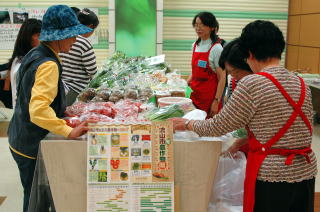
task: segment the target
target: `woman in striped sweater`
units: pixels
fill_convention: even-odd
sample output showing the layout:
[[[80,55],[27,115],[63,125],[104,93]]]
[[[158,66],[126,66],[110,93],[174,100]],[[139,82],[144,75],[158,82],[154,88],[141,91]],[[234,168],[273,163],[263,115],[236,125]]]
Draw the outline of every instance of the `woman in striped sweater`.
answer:
[[[68,106],[74,103],[78,95],[88,84],[97,70],[96,57],[92,45],[88,39],[93,33],[99,24],[98,18],[94,12],[86,8],[80,10],[74,7],[72,9],[76,12],[78,19],[80,23],[92,29],[92,32],[77,36],[76,41],[73,45],[68,53],[60,53],[59,55],[60,59],[61,57],[63,70],[62,77],[67,92],[66,99],[66,105]]]
[[[244,190],[244,212],[312,212],[315,186],[315,177],[317,173],[317,164],[315,155],[311,148],[312,134],[312,118],[313,112],[311,100],[311,92],[302,79],[280,66],[281,55],[285,47],[285,43],[283,35],[279,28],[271,22],[258,20],[248,24],[243,30],[240,39],[240,46],[246,55],[246,61],[255,74],[244,77],[238,84],[231,98],[219,113],[210,119],[202,121],[191,121],[179,118],[173,119],[174,130],[193,130],[201,136],[220,136],[245,126],[249,133],[249,149]]]

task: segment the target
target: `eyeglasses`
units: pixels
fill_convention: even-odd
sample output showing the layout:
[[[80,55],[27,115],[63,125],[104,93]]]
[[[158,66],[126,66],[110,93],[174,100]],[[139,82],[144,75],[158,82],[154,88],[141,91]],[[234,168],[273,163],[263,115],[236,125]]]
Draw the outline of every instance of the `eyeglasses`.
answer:
[[[201,24],[194,24],[194,26],[192,27],[197,28],[203,28],[207,25]]]

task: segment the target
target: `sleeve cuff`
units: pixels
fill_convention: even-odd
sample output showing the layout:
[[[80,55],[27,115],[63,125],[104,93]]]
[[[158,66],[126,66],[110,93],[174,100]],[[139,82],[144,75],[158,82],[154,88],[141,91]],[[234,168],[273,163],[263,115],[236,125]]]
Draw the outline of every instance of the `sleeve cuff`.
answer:
[[[62,135],[67,138],[73,129],[73,128],[66,125],[61,131],[61,135]]]

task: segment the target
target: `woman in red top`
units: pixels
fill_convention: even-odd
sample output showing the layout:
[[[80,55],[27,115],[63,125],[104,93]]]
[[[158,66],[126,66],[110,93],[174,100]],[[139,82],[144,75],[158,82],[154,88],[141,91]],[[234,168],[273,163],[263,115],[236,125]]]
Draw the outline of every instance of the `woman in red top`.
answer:
[[[218,113],[222,106],[221,102],[226,80],[226,75],[222,69],[220,68],[218,63],[220,55],[222,51],[222,47],[219,41],[219,37],[216,35],[217,23],[218,23],[214,15],[208,12],[201,12],[194,17],[192,24],[198,36],[197,41],[193,44],[192,67],[192,73],[188,79],[188,83],[192,89],[191,98],[195,106],[199,109],[206,111],[209,117],[212,117],[213,115]]]

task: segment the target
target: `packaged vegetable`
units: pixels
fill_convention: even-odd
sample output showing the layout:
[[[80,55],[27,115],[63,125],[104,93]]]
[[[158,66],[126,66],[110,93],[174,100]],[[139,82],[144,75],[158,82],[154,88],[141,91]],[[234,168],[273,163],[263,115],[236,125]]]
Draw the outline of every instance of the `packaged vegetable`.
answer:
[[[90,101],[96,96],[96,92],[94,88],[88,88],[86,89],[82,92],[80,93],[78,97],[77,97],[79,101],[85,102],[89,102]]]
[[[74,128],[79,125],[80,125],[81,122],[79,117],[65,117],[64,120],[65,120],[67,125],[73,128]]]
[[[65,116],[68,117],[81,116],[79,115],[83,114],[86,109],[87,105],[86,103],[82,102],[77,102],[72,105],[67,107],[65,112]]]
[[[233,137],[238,138],[247,138],[248,136],[247,130],[245,128],[241,128],[231,133]]]
[[[179,105],[174,104],[172,105],[166,106],[161,108],[157,108],[154,110],[153,110],[146,114],[146,118],[150,120],[151,121],[158,121],[165,120],[169,118],[176,117],[182,117],[184,114],[184,112]]]

